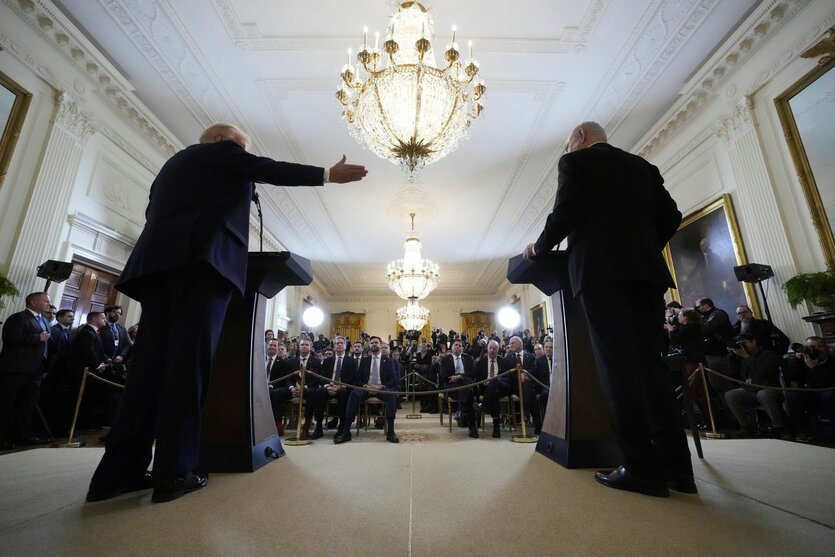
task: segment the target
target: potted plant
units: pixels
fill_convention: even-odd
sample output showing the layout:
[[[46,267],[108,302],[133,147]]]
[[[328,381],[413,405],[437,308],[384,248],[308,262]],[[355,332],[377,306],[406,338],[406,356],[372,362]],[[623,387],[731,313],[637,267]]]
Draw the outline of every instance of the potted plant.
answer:
[[[789,304],[794,308],[804,302],[808,302],[818,307],[828,310],[835,308],[835,271],[828,270],[823,272],[805,273],[798,274],[786,281],[783,285]]]
[[[4,274],[0,271],[0,309],[3,309],[5,307],[5,303],[2,298],[6,296],[14,297],[19,295],[19,291],[12,282],[8,280]]]

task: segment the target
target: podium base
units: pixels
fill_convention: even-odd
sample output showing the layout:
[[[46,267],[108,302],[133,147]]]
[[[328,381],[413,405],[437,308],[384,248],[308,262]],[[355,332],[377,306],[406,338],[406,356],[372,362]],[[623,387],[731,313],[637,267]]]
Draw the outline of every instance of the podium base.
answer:
[[[584,468],[615,469],[623,460],[621,449],[614,440],[606,439],[567,440],[542,430],[538,443],[536,451],[566,468]]]

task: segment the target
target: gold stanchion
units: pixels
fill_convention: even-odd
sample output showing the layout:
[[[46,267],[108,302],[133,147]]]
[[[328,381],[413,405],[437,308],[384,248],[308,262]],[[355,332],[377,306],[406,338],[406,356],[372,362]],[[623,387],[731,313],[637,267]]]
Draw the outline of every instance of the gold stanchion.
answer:
[[[421,419],[422,415],[416,412],[415,406],[416,400],[416,389],[417,381],[415,376],[417,372],[413,371],[407,376],[407,378],[411,376],[411,384],[412,406],[412,413],[406,415],[406,419]],[[408,391],[409,381],[407,379],[407,391]]]
[[[520,412],[522,431],[522,435],[515,435],[510,439],[514,442],[523,443],[530,443],[538,441],[538,437],[534,436],[527,436],[526,420],[524,407],[522,381],[522,374],[524,371],[521,366],[521,363],[517,363],[517,374],[519,394]]]
[[[74,433],[82,399],[86,384],[87,377],[89,373],[88,368],[84,368],[78,396],[72,421],[67,441],[66,443],[57,443],[52,446],[62,448],[77,448],[85,446],[87,442],[83,441],[73,442]]]
[[[701,375],[703,386],[705,393],[706,404],[708,409],[708,413],[711,427],[711,431],[704,434],[707,439],[722,439],[727,436],[723,433],[717,432],[711,405],[707,378],[705,374],[703,365],[699,363],[699,371]]]
[[[299,371],[300,376],[299,399],[297,423],[297,434],[295,438],[289,438],[284,441],[285,445],[295,446],[299,446],[311,444],[311,439],[302,439],[301,435],[303,415],[303,405],[306,369],[303,365]]]

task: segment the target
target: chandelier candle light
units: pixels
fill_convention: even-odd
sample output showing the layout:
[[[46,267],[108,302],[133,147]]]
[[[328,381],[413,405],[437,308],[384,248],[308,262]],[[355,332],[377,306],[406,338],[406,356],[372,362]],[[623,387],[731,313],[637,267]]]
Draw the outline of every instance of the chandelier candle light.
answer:
[[[411,231],[404,244],[404,258],[396,260],[388,265],[386,276],[388,286],[401,298],[411,300],[418,300],[426,298],[437,286],[439,279],[439,268],[437,264],[421,256],[421,244],[418,236],[414,230],[414,223],[415,213],[410,213],[411,221]]]
[[[446,44],[444,55],[446,67],[438,69],[430,40],[433,36],[433,21],[427,8],[419,1],[400,2],[388,25],[385,40],[379,50],[379,33],[375,33],[374,48],[368,45],[368,27],[364,29],[363,42],[356,56],[357,66],[352,65],[352,50],[348,49],[348,60],[341,72],[342,81],[335,95],[343,107],[342,115],[352,135],[379,156],[401,166],[413,182],[415,173],[425,165],[436,161],[453,151],[468,135],[471,123],[483,112],[482,98],[487,88],[479,76],[479,64],[472,56],[472,42],[469,43],[469,58],[463,62],[455,38],[456,28],[452,27],[452,40]],[[388,63],[383,65],[383,52]]]

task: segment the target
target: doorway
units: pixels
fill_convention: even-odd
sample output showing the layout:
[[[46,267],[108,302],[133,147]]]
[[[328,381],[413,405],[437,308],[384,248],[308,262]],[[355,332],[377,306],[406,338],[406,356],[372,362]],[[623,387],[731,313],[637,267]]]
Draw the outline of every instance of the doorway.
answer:
[[[73,269],[71,274],[64,284],[64,289],[58,309],[70,309],[74,311],[75,317],[73,328],[77,327],[85,323],[87,314],[91,311],[104,311],[104,308],[115,303],[117,295],[115,286],[118,276],[114,274],[86,265],[73,261]]]

